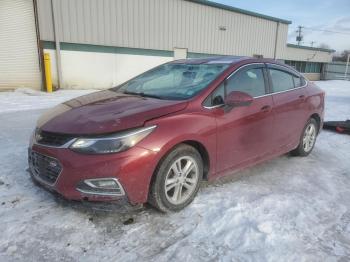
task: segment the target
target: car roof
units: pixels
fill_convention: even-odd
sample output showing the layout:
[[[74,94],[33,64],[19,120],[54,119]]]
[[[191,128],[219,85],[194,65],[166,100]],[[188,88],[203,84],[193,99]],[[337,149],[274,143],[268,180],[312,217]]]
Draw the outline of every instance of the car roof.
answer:
[[[247,57],[239,56],[212,56],[214,57],[196,58],[192,58],[186,59],[176,60],[170,63],[179,64],[224,64],[232,64],[244,59]]]
[[[272,59],[256,58],[244,56],[212,56],[214,57],[198,58],[193,58],[177,60],[170,62],[170,64],[230,64],[232,65],[237,63],[246,61],[248,63],[271,63],[280,65],[284,65],[284,64],[276,60]]]

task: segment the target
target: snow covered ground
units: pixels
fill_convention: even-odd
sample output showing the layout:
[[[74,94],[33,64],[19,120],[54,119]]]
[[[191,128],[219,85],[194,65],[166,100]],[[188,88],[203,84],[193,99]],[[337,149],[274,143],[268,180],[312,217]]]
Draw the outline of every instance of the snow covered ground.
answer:
[[[350,261],[350,136],[323,131],[320,135],[313,153],[307,158],[290,157],[286,155],[244,171],[210,185],[204,185],[193,203],[183,211],[167,215],[161,214],[150,208],[127,214],[112,212],[105,213],[73,207],[56,200],[51,194],[34,185],[27,174],[27,148],[29,137],[34,127],[36,120],[46,107],[50,107],[60,102],[89,91],[62,91],[49,95],[22,90],[15,92],[4,92],[0,94],[0,261],[155,261],[324,261]],[[342,81],[317,82],[327,92],[326,105],[326,119],[344,120],[350,117],[350,82]]]
[[[11,112],[28,110],[49,108],[55,105],[63,102],[72,98],[86,94],[96,91],[97,90],[60,90],[51,94],[34,90],[27,88],[20,88],[12,92],[0,92],[0,113],[4,113]]]

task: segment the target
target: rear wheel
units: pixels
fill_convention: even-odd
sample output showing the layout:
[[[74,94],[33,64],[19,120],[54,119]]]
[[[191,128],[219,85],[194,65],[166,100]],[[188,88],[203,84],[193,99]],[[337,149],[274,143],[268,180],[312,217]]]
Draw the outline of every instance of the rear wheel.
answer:
[[[303,130],[298,147],[294,150],[291,153],[296,156],[306,156],[310,154],[314,147],[316,140],[316,139],[318,132],[318,125],[315,119],[311,118],[307,123],[304,129]]]
[[[181,144],[173,149],[162,161],[154,174],[155,176],[152,183],[149,198],[150,204],[163,212],[176,211],[183,209],[186,206],[191,203],[198,191],[203,175],[203,164],[201,156],[195,148],[185,144]]]

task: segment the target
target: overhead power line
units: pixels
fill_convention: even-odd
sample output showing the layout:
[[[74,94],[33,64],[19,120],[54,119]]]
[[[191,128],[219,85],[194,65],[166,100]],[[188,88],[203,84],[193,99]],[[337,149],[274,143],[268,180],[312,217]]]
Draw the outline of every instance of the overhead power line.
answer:
[[[339,34],[350,35],[350,33],[344,32],[335,31],[323,29],[318,29],[306,27],[303,28],[305,29],[315,31],[319,31],[331,33],[335,33]]]

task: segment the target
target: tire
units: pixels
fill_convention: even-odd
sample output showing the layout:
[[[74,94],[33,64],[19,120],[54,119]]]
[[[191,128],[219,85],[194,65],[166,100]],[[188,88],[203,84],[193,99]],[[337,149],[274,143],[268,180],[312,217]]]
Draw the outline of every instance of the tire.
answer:
[[[292,155],[297,156],[305,156],[309,155],[312,151],[316,142],[316,140],[318,133],[318,125],[317,121],[313,118],[310,118],[304,128],[300,138],[298,147],[292,151],[291,152]]]
[[[157,209],[165,213],[175,211],[179,211],[191,203],[198,192],[203,175],[203,162],[201,156],[197,150],[191,146],[185,144],[181,144],[176,147],[162,159],[155,172],[152,180],[148,202]]]

